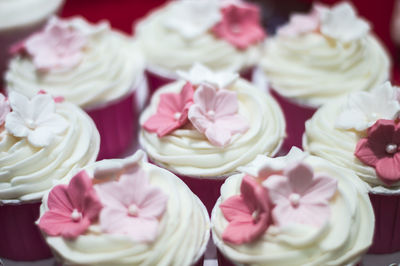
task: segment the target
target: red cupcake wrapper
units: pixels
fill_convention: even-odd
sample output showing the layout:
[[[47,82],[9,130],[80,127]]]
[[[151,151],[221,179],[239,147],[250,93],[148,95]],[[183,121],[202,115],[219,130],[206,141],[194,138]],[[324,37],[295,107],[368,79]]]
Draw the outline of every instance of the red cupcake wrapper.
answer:
[[[157,73],[146,68],[145,72],[147,79],[149,88],[149,92],[150,96],[159,88],[171,82],[175,81],[175,80],[172,75],[168,77],[159,73]],[[251,81],[254,68],[255,67],[250,67],[245,69],[240,72],[240,76],[245,79],[249,81]]]
[[[218,248],[217,250],[217,254],[218,266],[236,266],[236,264],[235,264],[223,255],[219,250]],[[360,263],[355,264],[355,266],[362,266],[362,262],[358,262]]]
[[[136,91],[133,92],[119,100],[103,107],[87,110],[88,115],[93,119],[100,134],[100,151],[97,160],[116,158],[121,157],[135,145],[138,125],[138,113],[136,103]]]
[[[317,109],[312,107],[308,107],[303,105],[298,104],[280,95],[275,91],[272,88],[269,93],[277,100],[280,105],[285,117],[286,121],[286,128],[287,136],[283,144],[283,150],[289,151],[292,146],[302,147],[302,137],[305,130],[305,122],[312,117]]]
[[[375,228],[373,240],[373,243],[369,249],[368,253],[373,254],[381,254],[392,253],[400,250],[400,195],[376,194],[370,193],[369,195],[375,215]]]
[[[8,204],[0,206],[0,257],[3,258],[18,261],[32,261],[46,259],[52,256],[51,252],[44,240],[38,228],[35,223],[39,216],[39,209],[42,202],[38,202],[34,203],[27,203],[15,205]]]

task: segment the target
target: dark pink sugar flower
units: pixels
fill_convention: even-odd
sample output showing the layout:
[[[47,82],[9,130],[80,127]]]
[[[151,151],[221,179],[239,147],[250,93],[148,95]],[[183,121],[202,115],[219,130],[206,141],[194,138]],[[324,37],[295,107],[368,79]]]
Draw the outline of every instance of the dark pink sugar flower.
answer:
[[[97,220],[99,214],[102,207],[102,205],[92,185],[92,181],[85,171],[81,171],[71,179],[69,185],[58,185],[53,188],[49,194],[47,204],[49,209],[41,218],[38,225],[42,231],[51,236],[61,236],[69,239],[73,239],[84,233],[90,225],[92,223]]]
[[[212,28],[213,33],[218,37],[223,39],[230,43],[239,49],[246,49],[247,47],[264,39],[266,35],[260,24],[260,13],[258,8],[251,4],[242,3],[238,4],[231,4],[222,8],[222,20]]]
[[[222,237],[224,241],[234,244],[239,244],[251,242],[263,234],[267,229],[269,225],[270,209],[268,194],[267,189],[260,185],[253,177],[247,175],[243,177],[240,189],[241,194],[230,197],[228,199],[221,203],[220,207],[225,219],[230,223],[224,231]]]
[[[385,183],[389,185],[400,180],[400,125],[396,124],[393,120],[380,119],[367,130],[367,137],[360,139],[356,146],[355,155],[360,161],[367,165],[374,167],[379,178]]]
[[[144,123],[143,128],[148,131],[153,133],[157,133],[158,137],[162,137],[168,134],[187,123],[188,119],[188,113],[189,107],[193,104],[193,100],[194,88],[191,83],[188,82],[183,88],[180,93],[167,93],[161,94],[159,103],[157,109],[156,114],[153,115]]]

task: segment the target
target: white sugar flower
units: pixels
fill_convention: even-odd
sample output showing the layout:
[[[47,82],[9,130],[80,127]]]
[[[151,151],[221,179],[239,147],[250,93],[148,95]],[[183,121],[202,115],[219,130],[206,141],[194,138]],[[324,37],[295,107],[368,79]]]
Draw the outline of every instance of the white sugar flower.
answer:
[[[346,104],[336,120],[336,127],[343,129],[354,129],[357,131],[362,131],[370,127],[379,119],[395,119],[400,110],[400,105],[397,99],[397,89],[390,84],[390,82],[385,82],[385,83],[369,92],[365,92],[363,91],[351,93],[348,97]]]
[[[180,1],[176,1],[171,7],[171,11],[165,19],[164,23],[166,27],[179,33],[185,38],[192,39],[206,32],[214,26],[218,22],[223,18],[220,11],[220,4],[219,0],[182,0]]]
[[[186,80],[192,84],[192,85],[196,85],[205,84],[212,87],[216,89],[220,89],[227,88],[235,82],[239,76],[237,73],[230,72],[224,71],[218,72],[214,72],[200,63],[195,63],[192,67],[188,72],[182,71],[177,71],[177,73],[182,79]]]
[[[353,8],[350,4],[345,2],[337,5],[330,10],[328,9],[323,11],[321,15],[321,30],[322,34],[330,37],[344,42],[349,42],[361,38],[367,34],[370,29],[369,25],[364,19],[358,18]]]
[[[279,157],[273,158],[263,155],[259,155],[251,162],[246,166],[238,167],[239,171],[258,178],[265,178],[271,175],[281,171],[286,168],[289,164],[293,164],[301,161],[308,155],[297,147],[293,146],[287,155]]]
[[[9,100],[12,112],[7,115],[5,125],[6,130],[17,137],[25,137],[33,146],[42,147],[50,145],[56,135],[63,133],[67,129],[68,125],[67,121],[60,115],[55,112],[56,108],[54,99],[49,94],[40,94],[36,95],[30,100],[25,96],[15,92],[11,92],[9,96]]]

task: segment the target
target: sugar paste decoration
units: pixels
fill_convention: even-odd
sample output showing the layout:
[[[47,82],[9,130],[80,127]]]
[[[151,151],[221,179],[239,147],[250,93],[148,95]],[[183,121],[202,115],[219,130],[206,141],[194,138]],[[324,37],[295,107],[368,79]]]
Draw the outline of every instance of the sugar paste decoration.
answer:
[[[397,88],[391,85],[390,82],[385,82],[384,84],[368,92],[363,91],[351,93],[348,97],[347,101],[342,111],[339,114],[335,126],[340,129],[361,131],[361,132],[372,126],[378,119],[387,119],[391,120],[396,119],[400,111],[400,105],[397,96]]]
[[[369,32],[370,28],[369,24],[365,20],[358,18],[356,13],[353,7],[349,3],[345,2],[334,6],[334,7],[323,12],[321,18],[321,33],[332,38],[339,40],[343,42],[350,42],[361,38],[365,36]]]
[[[25,138],[35,147],[44,147],[48,146],[52,143],[56,136],[61,134],[68,128],[68,123],[64,117],[56,113],[56,105],[54,100],[49,94],[37,94],[30,100],[25,96],[13,91],[9,95],[9,100],[12,111],[6,116],[5,125],[6,130],[16,137]]]
[[[55,69],[69,69],[79,64],[83,58],[83,49],[87,43],[87,37],[82,33],[73,27],[71,25],[68,20],[62,20],[55,17],[52,17],[46,26],[43,31],[33,34],[22,43],[16,45],[11,51],[18,51],[22,49],[21,44],[25,50],[32,58],[36,68],[41,71],[47,71]]]
[[[230,143],[232,135],[239,133],[243,133],[248,130],[249,126],[245,118],[238,114],[238,109],[239,107],[236,93],[228,90],[220,90],[218,91],[208,86],[202,85],[196,91],[194,95],[194,104],[190,107],[188,115],[190,121],[196,129],[207,137],[207,138],[213,145],[223,147]]]
[[[361,138],[358,142],[355,151],[355,155],[359,160],[365,164],[375,168],[377,175],[385,184],[389,185],[400,180],[400,125],[392,120],[378,119],[367,131],[367,137]]]
[[[221,11],[222,13],[222,20],[212,28],[212,32],[218,37],[225,40],[237,48],[243,50],[255,43],[262,41],[267,36],[260,24],[260,11],[258,7],[251,4],[243,3],[241,4],[233,4],[222,7]]]
[[[230,87],[240,76],[236,73],[225,71],[213,71],[203,65],[199,63],[195,63],[189,71],[177,71],[178,76],[183,79],[189,82],[195,86],[200,86],[198,85],[204,84],[217,90],[222,89],[226,89]]]
[[[320,228],[324,226],[330,216],[330,209],[329,202],[335,195],[338,187],[337,180],[324,174],[314,174],[313,169],[303,161],[307,154],[294,146],[286,156],[273,158],[261,155],[246,167],[242,167],[240,171],[245,170],[240,189],[240,194],[229,197],[220,204],[221,212],[229,223],[223,233],[222,238],[226,242],[238,245],[255,241],[267,231],[270,225],[284,227],[299,224]]]
[[[4,123],[7,115],[8,115],[10,111],[10,107],[8,102],[6,98],[3,94],[0,93],[0,127],[3,126]]]
[[[122,235],[126,235],[135,242],[151,242],[155,240],[158,234],[159,219],[166,210],[168,196],[158,188],[150,184],[147,174],[140,168],[135,166],[123,168],[118,180],[96,184],[96,190],[99,195],[104,207],[100,213],[99,221],[102,231],[109,234]]]
[[[86,232],[90,225],[96,221],[102,207],[101,203],[92,185],[92,181],[85,171],[81,171],[72,178],[68,186],[66,185],[57,185],[50,191],[47,202],[49,210],[44,213],[39,222],[38,225],[45,233],[51,236],[61,236],[68,239],[74,239]]]
[[[369,25],[365,20],[358,18],[355,10],[352,5],[346,2],[343,2],[332,7],[332,8],[319,4],[314,5],[310,13],[306,14],[293,14],[290,18],[289,23],[283,26],[278,29],[278,35],[286,37],[293,37],[312,32],[318,32],[328,37],[345,43],[360,39],[367,35],[370,29]]]
[[[185,38],[189,39],[193,39],[207,32],[213,33],[215,37],[225,40],[237,48],[243,50],[255,43],[262,41],[266,35],[260,24],[260,12],[257,6],[241,1],[230,1],[208,0],[197,1],[195,0],[183,0],[175,2],[171,9],[169,15],[163,20],[166,27],[179,33]]]
[[[193,103],[193,99],[194,89],[191,83],[188,82],[182,89],[180,93],[165,93],[160,95],[160,101],[157,108],[156,114],[152,115],[143,125],[144,129],[150,132],[157,133],[158,137],[162,137],[167,135],[176,129],[177,129],[186,124],[188,120],[188,114],[189,108]]]
[[[254,241],[266,231],[269,225],[270,213],[270,205],[267,190],[258,184],[253,177],[246,175],[243,178],[240,189],[241,194],[230,197],[220,204],[221,210],[225,218],[229,223],[223,233],[222,238],[225,241],[237,245]]]
[[[85,170],[81,171],[71,179],[69,185],[57,185],[49,193],[47,204],[49,210],[45,212],[38,222],[39,227],[50,236],[59,236],[69,239],[75,239],[89,230],[91,225],[99,226],[101,232],[113,235],[126,236],[134,242],[148,243],[155,240],[159,232],[159,220],[167,209],[168,196],[158,188],[150,184],[148,176],[140,166],[139,162],[145,160],[145,155],[143,151],[139,151],[127,158],[119,160],[103,160],[101,164],[95,167],[91,178]],[[96,229],[96,234],[100,231]]]
[[[290,150],[287,155],[274,158],[271,158],[267,156],[262,155],[258,155],[252,162],[245,166],[238,167],[239,171],[254,177],[257,178],[261,182],[269,177],[269,176],[277,174],[282,174],[284,169],[291,164],[295,164],[302,161],[307,155],[307,154],[297,147],[293,146]]]
[[[282,175],[273,175],[269,177],[263,182],[263,186],[267,188],[269,193],[270,199],[274,206],[272,210],[272,218],[275,225],[281,227],[293,224],[301,224],[313,226],[318,228],[323,226],[327,221],[330,215],[330,210],[329,201],[335,194],[337,190],[337,180],[325,175],[321,174],[314,175],[312,168],[304,163],[301,162],[290,166],[284,170]]]
[[[189,72],[178,71],[180,76],[188,81],[184,86],[179,94],[171,93],[165,93],[160,95],[160,101],[157,108],[156,114],[152,115],[143,125],[143,128],[149,132],[157,133],[158,137],[163,137],[182,127],[189,121],[200,133],[204,134],[212,145],[223,147],[229,144],[233,135],[246,132],[250,126],[245,118],[238,113],[239,105],[236,93],[228,90],[238,78],[237,74],[226,72],[219,72],[215,73],[204,66],[196,63]]]

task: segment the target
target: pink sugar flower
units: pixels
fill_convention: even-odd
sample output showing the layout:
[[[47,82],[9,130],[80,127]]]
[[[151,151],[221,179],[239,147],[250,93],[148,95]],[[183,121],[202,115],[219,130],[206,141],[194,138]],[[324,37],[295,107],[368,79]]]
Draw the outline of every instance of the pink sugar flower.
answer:
[[[309,14],[292,14],[290,17],[289,23],[283,26],[278,29],[278,35],[290,37],[294,37],[306,33],[317,31],[319,30],[321,18],[321,12],[327,8],[316,3],[313,8]]]
[[[360,139],[355,150],[355,156],[362,162],[367,165],[374,167],[379,178],[385,183],[389,185],[400,180],[400,126],[398,125],[392,120],[379,119],[367,130],[367,137]]]
[[[236,93],[225,89],[217,90],[203,85],[197,89],[194,95],[194,104],[190,107],[188,116],[194,127],[200,132],[204,134],[210,142],[214,145],[223,147],[229,144],[233,134],[245,132],[249,127],[248,123],[242,116],[238,114],[238,102]]]
[[[160,95],[160,101],[157,108],[157,112],[146,121],[143,126],[144,129],[150,132],[157,133],[158,137],[162,137],[168,134],[187,123],[188,119],[188,112],[189,108],[193,103],[193,99],[194,89],[191,83],[186,83],[182,90],[179,94],[173,93],[165,93]]]
[[[41,218],[38,225],[42,231],[51,236],[61,236],[69,239],[73,239],[84,233],[90,225],[92,223],[98,218],[98,215],[102,206],[94,189],[90,178],[85,171],[81,171],[72,178],[69,185],[58,185],[53,188],[49,194],[48,199],[48,207],[49,209]]]
[[[10,111],[10,107],[8,102],[6,98],[3,94],[0,93],[0,125],[1,127],[4,123],[6,119],[6,117]]]
[[[96,185],[96,189],[104,206],[100,214],[99,218],[101,229],[107,233],[119,235],[126,235],[136,242],[151,242],[155,240],[158,234],[159,219],[166,210],[168,197],[158,188],[151,185],[147,176],[144,171],[137,167],[133,167],[126,170],[120,177],[119,181],[115,181],[107,182]]]
[[[282,227],[291,224],[302,224],[320,227],[327,221],[330,215],[330,209],[328,201],[333,197],[337,189],[337,180],[323,175],[318,175],[314,176],[313,170],[307,165],[303,163],[299,163],[284,171],[283,175],[272,175],[262,183],[268,190],[271,202],[275,205],[272,211],[272,217],[275,225]]]
[[[270,209],[267,189],[263,187],[252,177],[245,175],[243,178],[240,189],[241,194],[230,197],[219,205],[225,218],[230,223],[224,231],[222,237],[224,241],[237,245],[251,242],[258,238],[267,230],[269,223],[269,213]]]
[[[221,11],[223,16],[221,21],[212,28],[213,33],[218,37],[223,39],[230,43],[239,49],[245,50],[247,47],[264,39],[266,35],[260,24],[260,13],[258,8],[251,4],[244,3],[240,4],[231,4],[223,7]]]
[[[71,68],[80,63],[83,57],[82,49],[86,45],[87,41],[86,37],[81,33],[72,27],[65,21],[56,18],[52,18],[43,31],[34,34],[25,41],[24,45],[27,52],[33,58],[33,62],[38,69],[46,71],[56,68],[66,69]]]

